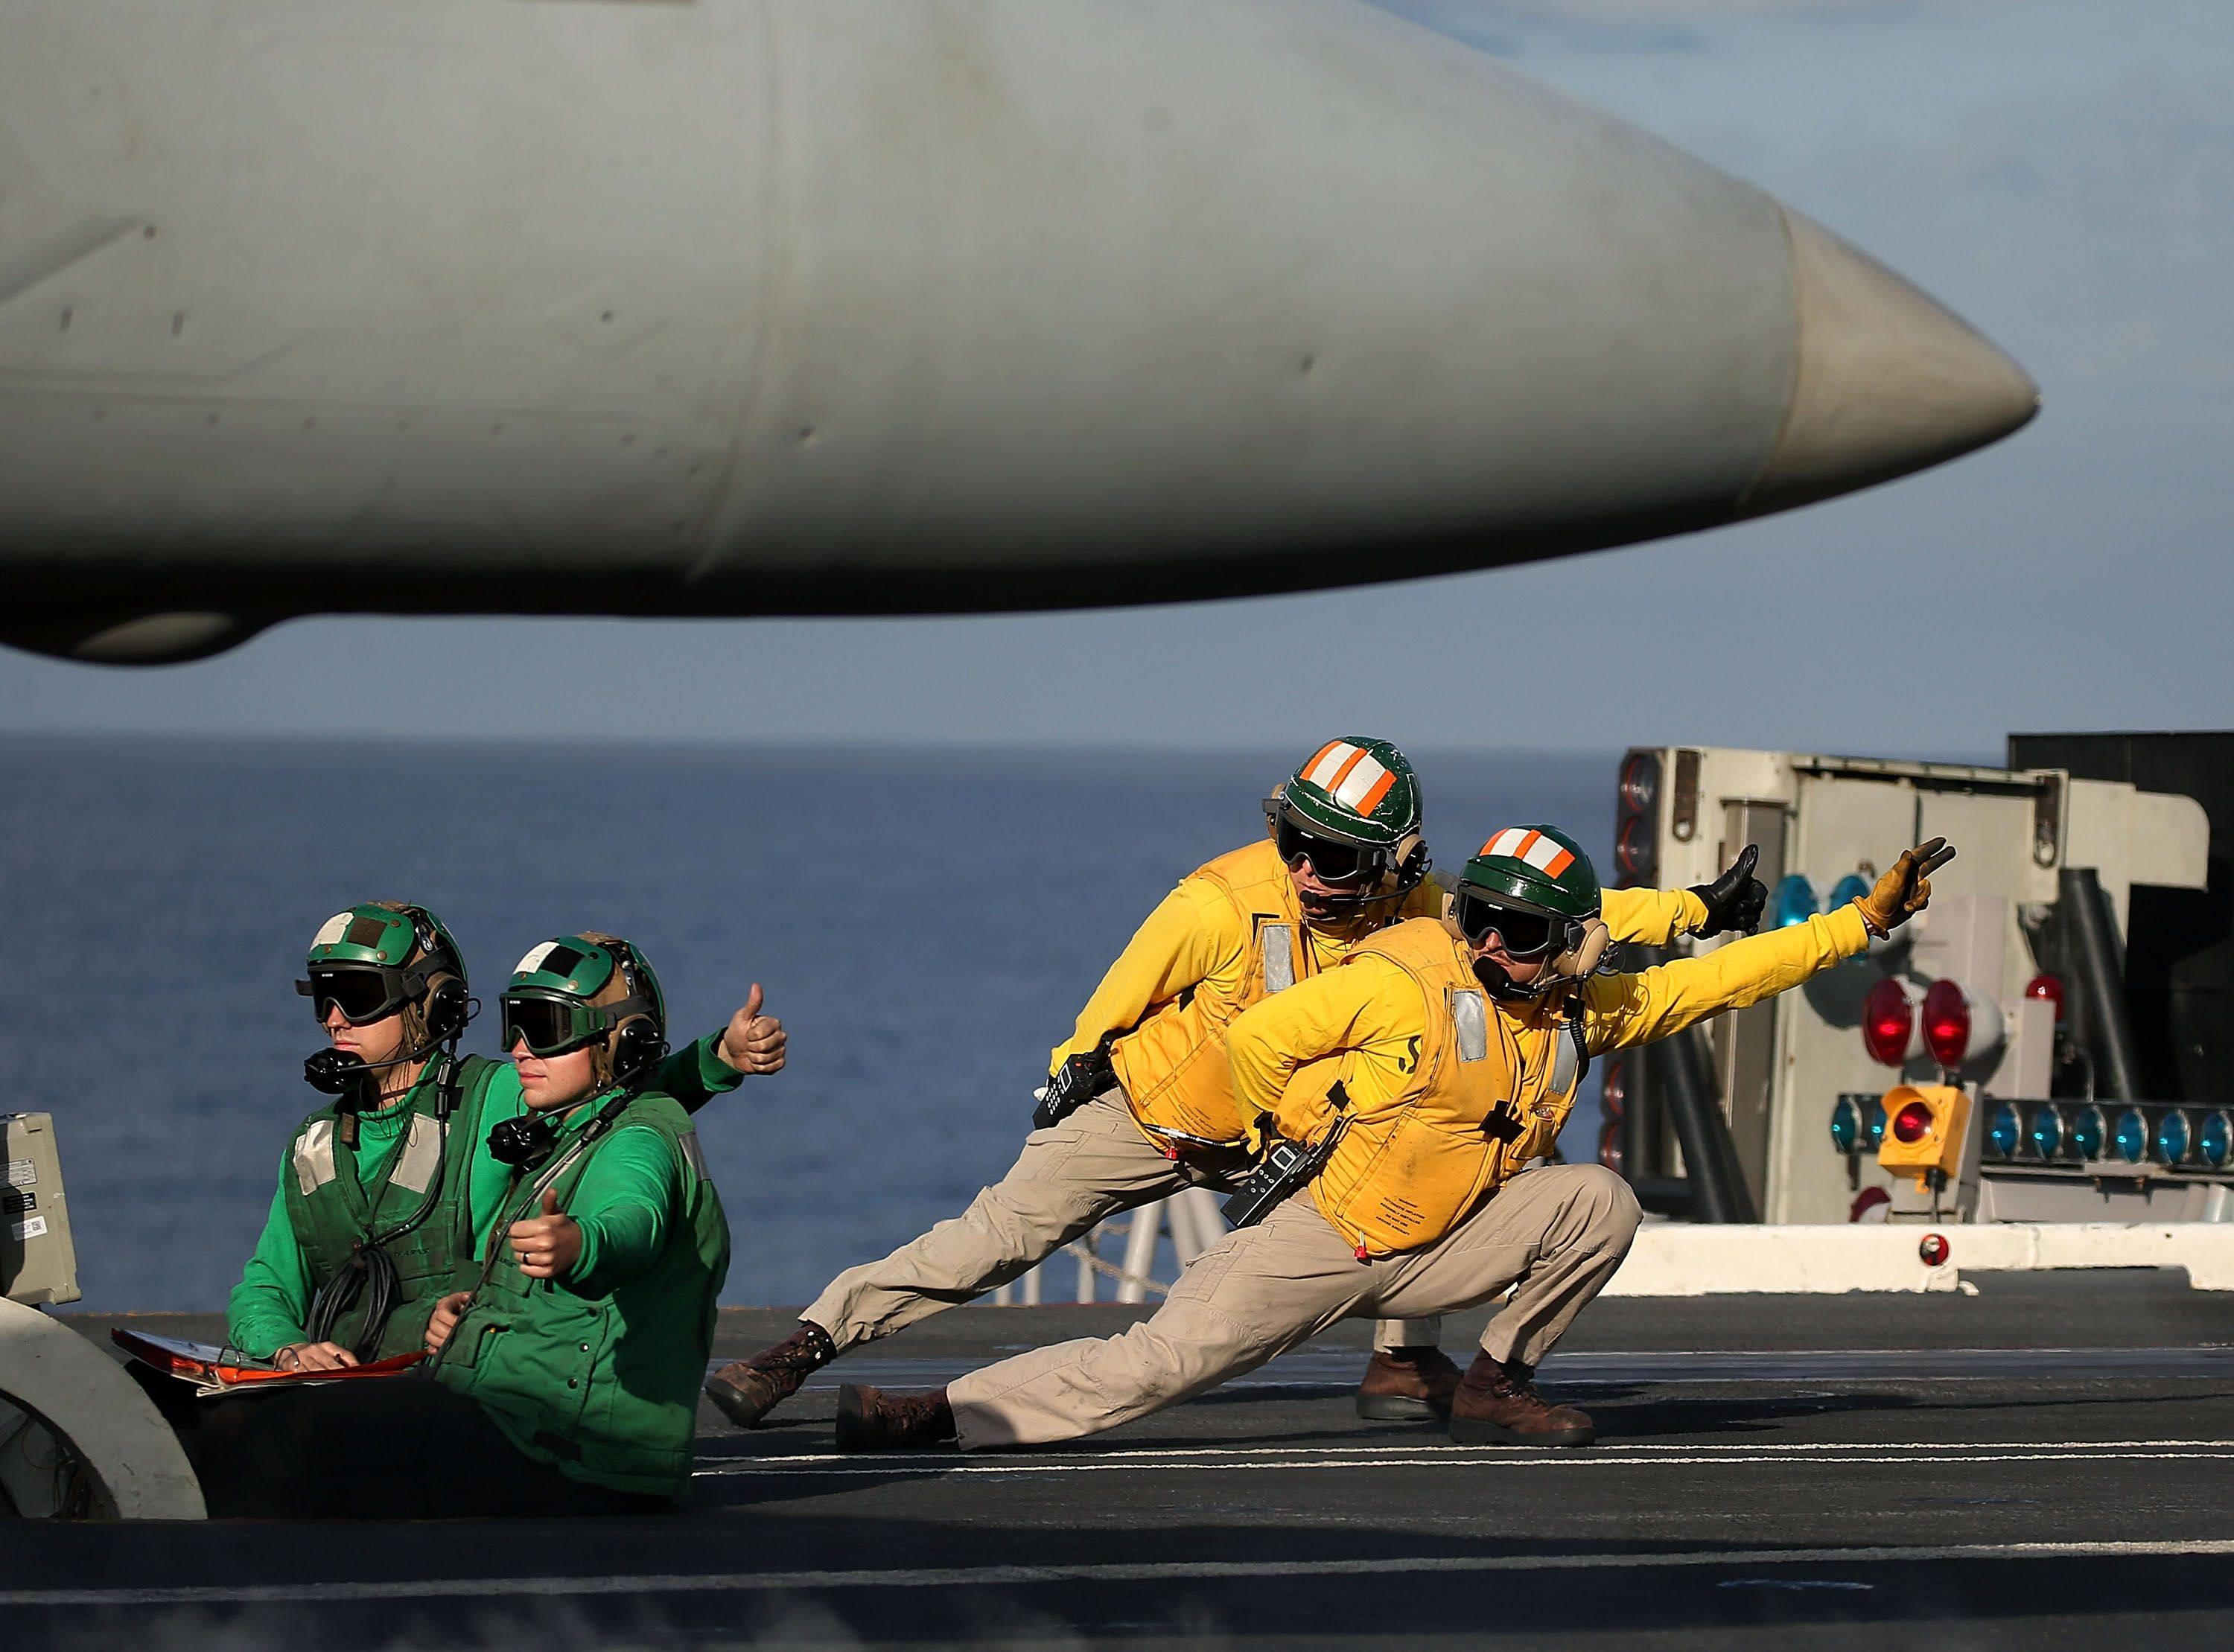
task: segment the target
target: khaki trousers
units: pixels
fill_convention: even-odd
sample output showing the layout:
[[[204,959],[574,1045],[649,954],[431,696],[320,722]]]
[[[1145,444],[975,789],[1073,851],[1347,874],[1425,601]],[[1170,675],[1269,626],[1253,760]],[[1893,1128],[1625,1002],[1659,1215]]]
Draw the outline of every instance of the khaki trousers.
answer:
[[[1421,1250],[1362,1263],[1304,1195],[1287,1199],[1260,1225],[1231,1233],[1187,1269],[1161,1309],[1116,1338],[1074,1340],[1005,1361],[963,1376],[947,1388],[963,1449],[1065,1440],[1108,1429],[1187,1399],[1257,1367],[1350,1315],[1441,1316],[1519,1287],[1485,1330],[1481,1348],[1495,1359],[1535,1364],[1615,1272],[1629,1250],[1642,1213],[1626,1182],[1599,1166],[1545,1166],[1516,1174],[1439,1243]]]
[[[838,1351],[881,1338],[1014,1279],[1109,1216],[1156,1201],[1194,1185],[1223,1185],[1199,1168],[1168,1159],[1142,1134],[1121,1092],[1113,1087],[1048,1129],[1032,1132],[1015,1165],[1000,1182],[982,1191],[962,1216],[944,1222],[885,1257],[841,1273],[800,1316],[828,1332]],[[1391,1324],[1376,1328],[1376,1346],[1393,1347],[1434,1342],[1437,1327]]]

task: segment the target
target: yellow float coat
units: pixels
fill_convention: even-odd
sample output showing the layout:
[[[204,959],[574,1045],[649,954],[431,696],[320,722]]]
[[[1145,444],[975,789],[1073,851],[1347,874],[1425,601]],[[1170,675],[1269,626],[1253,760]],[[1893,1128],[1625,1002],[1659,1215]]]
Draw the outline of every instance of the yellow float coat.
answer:
[[[1580,1074],[1567,1021],[1576,1013],[1590,1054],[1648,1042],[1788,989],[1865,950],[1869,937],[1858,911],[1848,907],[1636,974],[1591,976],[1577,993],[1529,1003],[1501,1003],[1481,991],[1462,938],[1440,920],[1411,920],[1355,946],[1342,964],[1250,1008],[1231,1022],[1227,1039],[1236,1106],[1249,1120],[1269,1113],[1278,1133],[1298,1142],[1315,1142],[1344,1117],[1344,1133],[1310,1189],[1318,1210],[1347,1240],[1373,1256],[1418,1249],[1440,1239],[1493,1187],[1532,1159],[1548,1153],[1571,1107]]]
[[[1388,926],[1368,923],[1323,929],[1303,920],[1289,874],[1269,838],[1218,857],[1186,877],[1146,917],[1081,1011],[1069,1039],[1051,1052],[1050,1071],[1115,1032],[1111,1061],[1137,1120],[1153,1139],[1168,1139],[1167,1133],[1211,1142],[1238,1142],[1246,1133],[1246,1115],[1234,1107],[1224,1034],[1236,1015],[1276,990],[1319,976]],[[1603,914],[1615,940],[1662,946],[1706,922],[1704,902],[1688,891],[1605,891]],[[1430,881],[1406,898],[1399,918],[1436,917],[1444,911],[1445,891]]]

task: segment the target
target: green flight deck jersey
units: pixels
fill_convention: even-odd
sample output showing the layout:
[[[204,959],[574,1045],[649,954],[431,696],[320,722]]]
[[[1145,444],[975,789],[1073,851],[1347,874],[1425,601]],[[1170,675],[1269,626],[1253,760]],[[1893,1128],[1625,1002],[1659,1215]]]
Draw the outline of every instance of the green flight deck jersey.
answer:
[[[434,1299],[471,1279],[511,1185],[512,1171],[485,1151],[489,1129],[524,1110],[516,1070],[510,1061],[469,1055],[455,1064],[454,1107],[446,1130],[435,1119],[443,1061],[435,1058],[409,1092],[387,1108],[357,1115],[359,1141],[353,1151],[344,1143],[338,1102],[313,1111],[290,1139],[265,1228],[228,1304],[228,1339],[250,1359],[269,1360],[278,1348],[310,1340],[306,1325],[317,1292],[352,1261],[356,1244],[411,1222],[432,1195],[431,1207],[408,1232],[382,1241],[398,1273],[392,1314],[368,1346],[364,1294],[336,1321],[330,1339],[373,1361],[420,1349]],[[656,1070],[651,1085],[691,1112],[737,1085],[745,1075],[720,1059],[717,1033],[670,1055]]]
[[[540,1173],[520,1178],[489,1241],[498,1251],[487,1281],[454,1332],[435,1374],[441,1381],[480,1403],[519,1451],[577,1480],[625,1492],[675,1498],[688,1486],[697,1402],[710,1353],[717,1298],[728,1266],[730,1233],[685,1110],[669,1096],[648,1090],[630,1098],[609,1130],[566,1159],[607,1097],[578,1107],[559,1138],[552,1163],[565,1162],[550,1185],[582,1231],[582,1250],[565,1279],[529,1279],[503,1237],[511,1223],[539,1214]]]

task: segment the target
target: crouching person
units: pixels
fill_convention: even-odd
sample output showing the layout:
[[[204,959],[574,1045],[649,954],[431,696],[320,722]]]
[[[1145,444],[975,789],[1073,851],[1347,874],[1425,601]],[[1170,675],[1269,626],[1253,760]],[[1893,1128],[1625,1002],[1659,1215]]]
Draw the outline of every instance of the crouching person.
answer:
[[[526,955],[503,996],[504,1043],[517,1069],[524,1112],[495,1126],[480,1151],[509,1169],[510,1185],[476,1276],[434,1305],[425,1374],[341,1382],[266,1396],[220,1455],[205,1455],[201,1476],[212,1514],[423,1518],[615,1512],[668,1507],[689,1483],[697,1398],[730,1250],[726,1218],[683,1107],[648,1083],[665,1055],[665,1007],[656,976],[627,942],[594,932],[549,941]]]
[[[1649,1041],[1800,984],[1895,927],[1929,899],[1928,874],[1951,853],[1937,840],[1905,852],[1868,896],[1833,913],[1635,975],[1597,974],[1605,939],[1595,872],[1571,839],[1540,826],[1498,833],[1465,867],[1447,918],[1415,918],[1385,930],[1330,969],[1244,1011],[1227,1038],[1235,1097],[1267,1137],[1268,1153],[1244,1191],[1245,1223],[1191,1263],[1156,1315],[1118,1337],[1072,1342],[994,1364],[929,1395],[890,1396],[852,1387],[840,1394],[839,1449],[919,1446],[952,1437],[965,1449],[1058,1441],[1108,1429],[1210,1389],[1354,1315],[1427,1319],[1512,1292],[1452,1399],[1451,1436],[1461,1444],[1587,1445],[1596,1437],[1590,1418],[1535,1393],[1533,1367],[1620,1266],[1640,1216],[1627,1185],[1602,1166],[1544,1165],[1592,1055]]]

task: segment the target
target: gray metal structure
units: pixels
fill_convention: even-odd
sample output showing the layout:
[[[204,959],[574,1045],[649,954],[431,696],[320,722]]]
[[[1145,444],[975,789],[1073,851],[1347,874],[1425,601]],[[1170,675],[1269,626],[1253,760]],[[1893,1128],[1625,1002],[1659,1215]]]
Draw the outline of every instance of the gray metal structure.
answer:
[[[950,611],[1140,603],[1355,583],[1521,561],[1711,526],[1878,482],[1993,441],[2032,415],[2035,387],[2008,357],[1911,285],[1762,193],[1424,28],[1349,0],[3,0],[0,7],[0,641],[82,659],[149,662],[212,653],[286,616],[320,612],[752,614]]]

